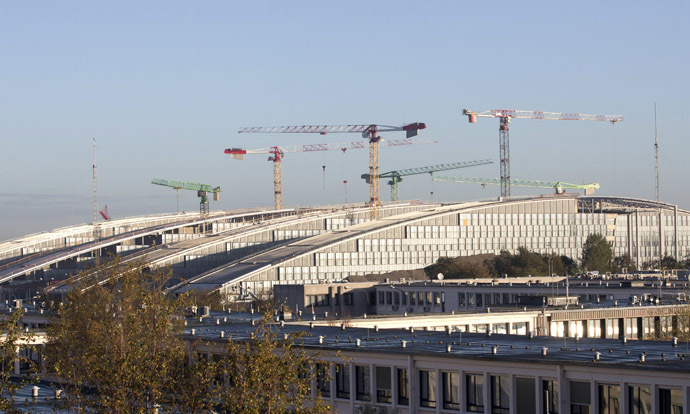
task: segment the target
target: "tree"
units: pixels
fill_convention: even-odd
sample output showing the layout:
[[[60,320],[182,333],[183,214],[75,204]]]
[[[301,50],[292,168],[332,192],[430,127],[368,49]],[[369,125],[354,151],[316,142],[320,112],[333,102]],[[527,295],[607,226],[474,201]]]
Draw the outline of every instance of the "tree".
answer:
[[[674,257],[669,255],[665,255],[662,259],[661,263],[661,267],[662,269],[667,270],[679,269],[683,267],[682,263],[677,261]]]
[[[605,237],[600,234],[590,234],[587,238],[583,246],[582,266],[584,270],[591,271],[607,272],[611,271],[612,249]]]
[[[35,371],[35,365],[32,361],[18,353],[18,349],[22,347],[26,348],[31,346],[26,344],[31,342],[33,335],[22,331],[19,321],[23,315],[23,310],[19,307],[7,318],[0,319],[0,412],[7,413],[21,412],[14,405],[14,397],[17,391],[34,380],[32,375]],[[18,377],[14,375],[15,362],[24,363],[29,363],[29,371],[24,375]]]
[[[280,338],[277,330],[270,318],[271,312],[266,312],[265,316],[252,333],[250,341],[229,341],[220,360],[225,384],[220,388],[219,405],[222,412],[249,414],[276,413],[291,412],[306,414],[324,414],[330,412],[332,408],[318,395],[312,396],[312,385],[317,379],[317,366],[324,363],[316,356],[308,354],[300,344],[301,334],[293,334]]]
[[[622,272],[623,269],[627,269],[628,272],[633,272],[637,270],[635,265],[630,255],[626,253],[625,255],[615,257],[613,263],[613,271],[618,272]]]
[[[100,266],[95,272],[98,283],[81,284],[70,291],[64,304],[56,307],[60,317],[50,326],[49,337],[52,351],[50,357],[58,382],[56,386],[66,390],[65,408],[77,411],[119,413],[148,413],[153,412],[198,413],[216,411],[235,413],[275,413],[294,412],[316,414],[328,412],[329,408],[320,399],[311,397],[312,371],[302,369],[316,362],[299,344],[299,336],[280,340],[267,312],[250,341],[230,341],[214,355],[200,354],[198,349],[208,348],[208,344],[184,340],[185,311],[192,300],[203,301],[201,297],[165,295],[165,291],[170,275],[169,271],[149,268],[145,263],[124,266],[117,257],[112,263]]]
[[[56,375],[60,380],[58,386],[67,390],[67,404],[115,413],[148,411],[156,405],[170,403],[170,385],[175,383],[179,369],[187,358],[185,345],[180,339],[184,321],[184,302],[163,293],[170,274],[160,270],[143,271],[147,267],[142,263],[125,266],[116,258],[112,263],[96,268],[96,276],[105,283],[89,285],[80,284],[70,291],[63,306],[59,307],[59,317],[50,327],[49,336],[52,352],[50,356]]]
[[[436,263],[427,267],[424,269],[428,277],[434,278],[441,272],[446,278],[451,279],[480,278],[487,278],[491,277],[488,267],[484,263],[484,258],[480,256],[470,256],[468,257],[460,257],[454,258],[444,257],[440,257]]]

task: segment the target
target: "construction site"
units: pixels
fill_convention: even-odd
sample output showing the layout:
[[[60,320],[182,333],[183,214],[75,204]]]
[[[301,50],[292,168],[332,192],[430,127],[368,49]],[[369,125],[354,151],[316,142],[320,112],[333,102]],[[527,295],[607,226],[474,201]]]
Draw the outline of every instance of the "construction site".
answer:
[[[292,135],[361,134],[362,140],[340,143],[328,143],[248,149],[233,147],[223,151],[233,159],[242,160],[245,155],[265,155],[273,168],[273,208],[257,208],[234,211],[212,211],[210,201],[219,199],[221,186],[155,178],[150,183],[175,190],[178,202],[177,213],[112,220],[106,206],[102,211],[98,206],[95,143],[93,171],[94,213],[92,223],[13,240],[0,245],[0,283],[9,296],[31,297],[38,289],[61,289],[69,276],[89,266],[95,260],[115,254],[130,260],[146,259],[156,266],[168,266],[183,281],[170,289],[180,291],[191,289],[218,291],[233,298],[270,291],[275,284],[334,282],[353,276],[419,269],[436,262],[439,258],[515,252],[522,247],[535,251],[580,259],[584,240],[591,234],[603,234],[617,256],[627,255],[638,268],[670,255],[680,262],[690,251],[690,219],[688,211],[659,201],[591,195],[599,188],[599,183],[573,184],[560,181],[516,179],[510,175],[509,124],[514,119],[617,122],[624,121],[621,115],[596,115],[508,110],[476,112],[466,109],[461,112],[472,125],[480,118],[499,118],[499,178],[439,176],[441,172],[492,164],[489,158],[379,172],[379,147],[393,151],[395,147],[437,143],[436,139],[417,137],[428,127],[422,121],[395,127],[375,124],[345,125],[316,125],[242,128],[238,134]],[[369,171],[360,176],[369,186],[369,200],[315,208],[284,208],[282,167],[285,153],[335,151],[344,152],[369,148]],[[429,175],[429,180],[501,186],[498,197],[469,202],[441,202],[400,201],[399,188],[404,176]],[[179,213],[179,190],[195,192],[199,199],[199,213]],[[509,190],[516,185],[544,189],[541,195],[514,197]],[[390,188],[390,201],[381,202],[379,182],[383,178]],[[394,138],[397,133],[405,134],[403,139]]]

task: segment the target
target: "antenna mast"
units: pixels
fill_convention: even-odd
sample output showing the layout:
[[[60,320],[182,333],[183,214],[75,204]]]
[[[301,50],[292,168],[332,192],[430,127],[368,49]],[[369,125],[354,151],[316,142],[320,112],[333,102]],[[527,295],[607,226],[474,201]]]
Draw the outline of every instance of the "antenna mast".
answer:
[[[658,203],[660,196],[659,172],[658,152],[659,150],[658,142],[657,125],[657,107],[655,102],[654,106],[655,110],[655,142],[654,146],[655,150],[655,199]]]
[[[93,224],[95,225],[98,219],[98,205],[97,184],[97,177],[96,154],[96,141],[94,137],[93,140],[93,197]]]

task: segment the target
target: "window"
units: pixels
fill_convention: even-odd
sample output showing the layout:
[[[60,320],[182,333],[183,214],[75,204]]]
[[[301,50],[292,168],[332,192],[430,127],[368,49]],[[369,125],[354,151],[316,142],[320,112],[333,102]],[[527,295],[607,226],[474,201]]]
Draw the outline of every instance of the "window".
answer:
[[[392,402],[392,392],[391,371],[390,367],[384,367],[378,366],[375,368],[376,378],[376,386],[377,402],[390,403]]]
[[[343,300],[345,305],[349,306],[353,305],[353,293],[345,293],[343,296]]]
[[[559,414],[558,393],[558,381],[554,380],[542,380],[542,392],[543,414]]]
[[[682,401],[683,393],[681,389],[673,389],[659,388],[658,394],[659,400],[659,408],[658,412],[661,414],[683,414],[683,403]]]
[[[598,388],[599,398],[599,414],[620,414],[620,387],[617,385],[599,384]]]
[[[330,397],[330,387],[331,381],[329,369],[329,365],[322,363],[317,363],[316,368],[316,384],[318,393],[323,397]]]
[[[492,413],[497,414],[509,414],[509,403],[510,393],[509,376],[495,376],[491,375],[491,389]]]
[[[635,386],[630,386],[628,389],[628,398],[629,414],[649,414],[652,410],[651,393],[649,387]]]
[[[459,307],[464,307],[465,305],[465,299],[466,297],[464,292],[459,292],[458,295],[458,301]]]
[[[355,365],[355,370],[356,399],[362,401],[371,401],[370,388],[370,381],[369,366]]]
[[[336,372],[336,397],[341,398],[350,399],[350,383],[349,366],[344,364],[335,364]]]
[[[474,412],[484,412],[484,400],[483,396],[484,378],[482,374],[466,374],[466,391],[467,411]]]
[[[379,292],[378,295],[378,304],[381,305],[385,304],[385,292]]]
[[[590,414],[591,400],[590,382],[570,381],[570,390],[571,410],[571,414]]]
[[[522,378],[518,377],[515,379],[516,391],[515,393],[516,397],[516,410],[517,414],[531,414],[536,412],[535,384],[535,380],[532,378]]]
[[[329,304],[329,296],[324,294],[320,295],[307,295],[306,298],[306,306],[312,306],[310,305],[319,306],[328,306]]]
[[[450,409],[459,410],[460,406],[459,401],[459,390],[460,384],[459,373],[455,372],[442,372],[443,409]]]
[[[420,406],[425,407],[436,407],[436,375],[435,371],[419,370],[419,378]]]
[[[396,368],[397,376],[397,403],[400,405],[409,405],[409,379],[408,370],[405,368]]]

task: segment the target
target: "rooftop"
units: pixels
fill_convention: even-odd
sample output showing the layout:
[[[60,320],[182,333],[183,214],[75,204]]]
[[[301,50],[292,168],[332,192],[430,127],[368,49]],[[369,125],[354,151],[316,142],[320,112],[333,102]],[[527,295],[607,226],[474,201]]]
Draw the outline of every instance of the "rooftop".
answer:
[[[459,358],[551,364],[568,364],[623,367],[633,369],[644,369],[690,373],[690,343],[678,341],[676,346],[672,341],[628,341],[611,339],[534,337],[525,336],[395,329],[378,330],[374,329],[322,326],[307,327],[291,324],[272,324],[279,337],[301,335],[301,340],[306,348],[353,352],[369,352],[405,355],[450,356]],[[221,318],[208,318],[204,322],[188,326],[185,332],[185,339],[198,338],[205,341],[222,342],[230,339],[242,341],[250,340],[259,324],[226,322]]]

